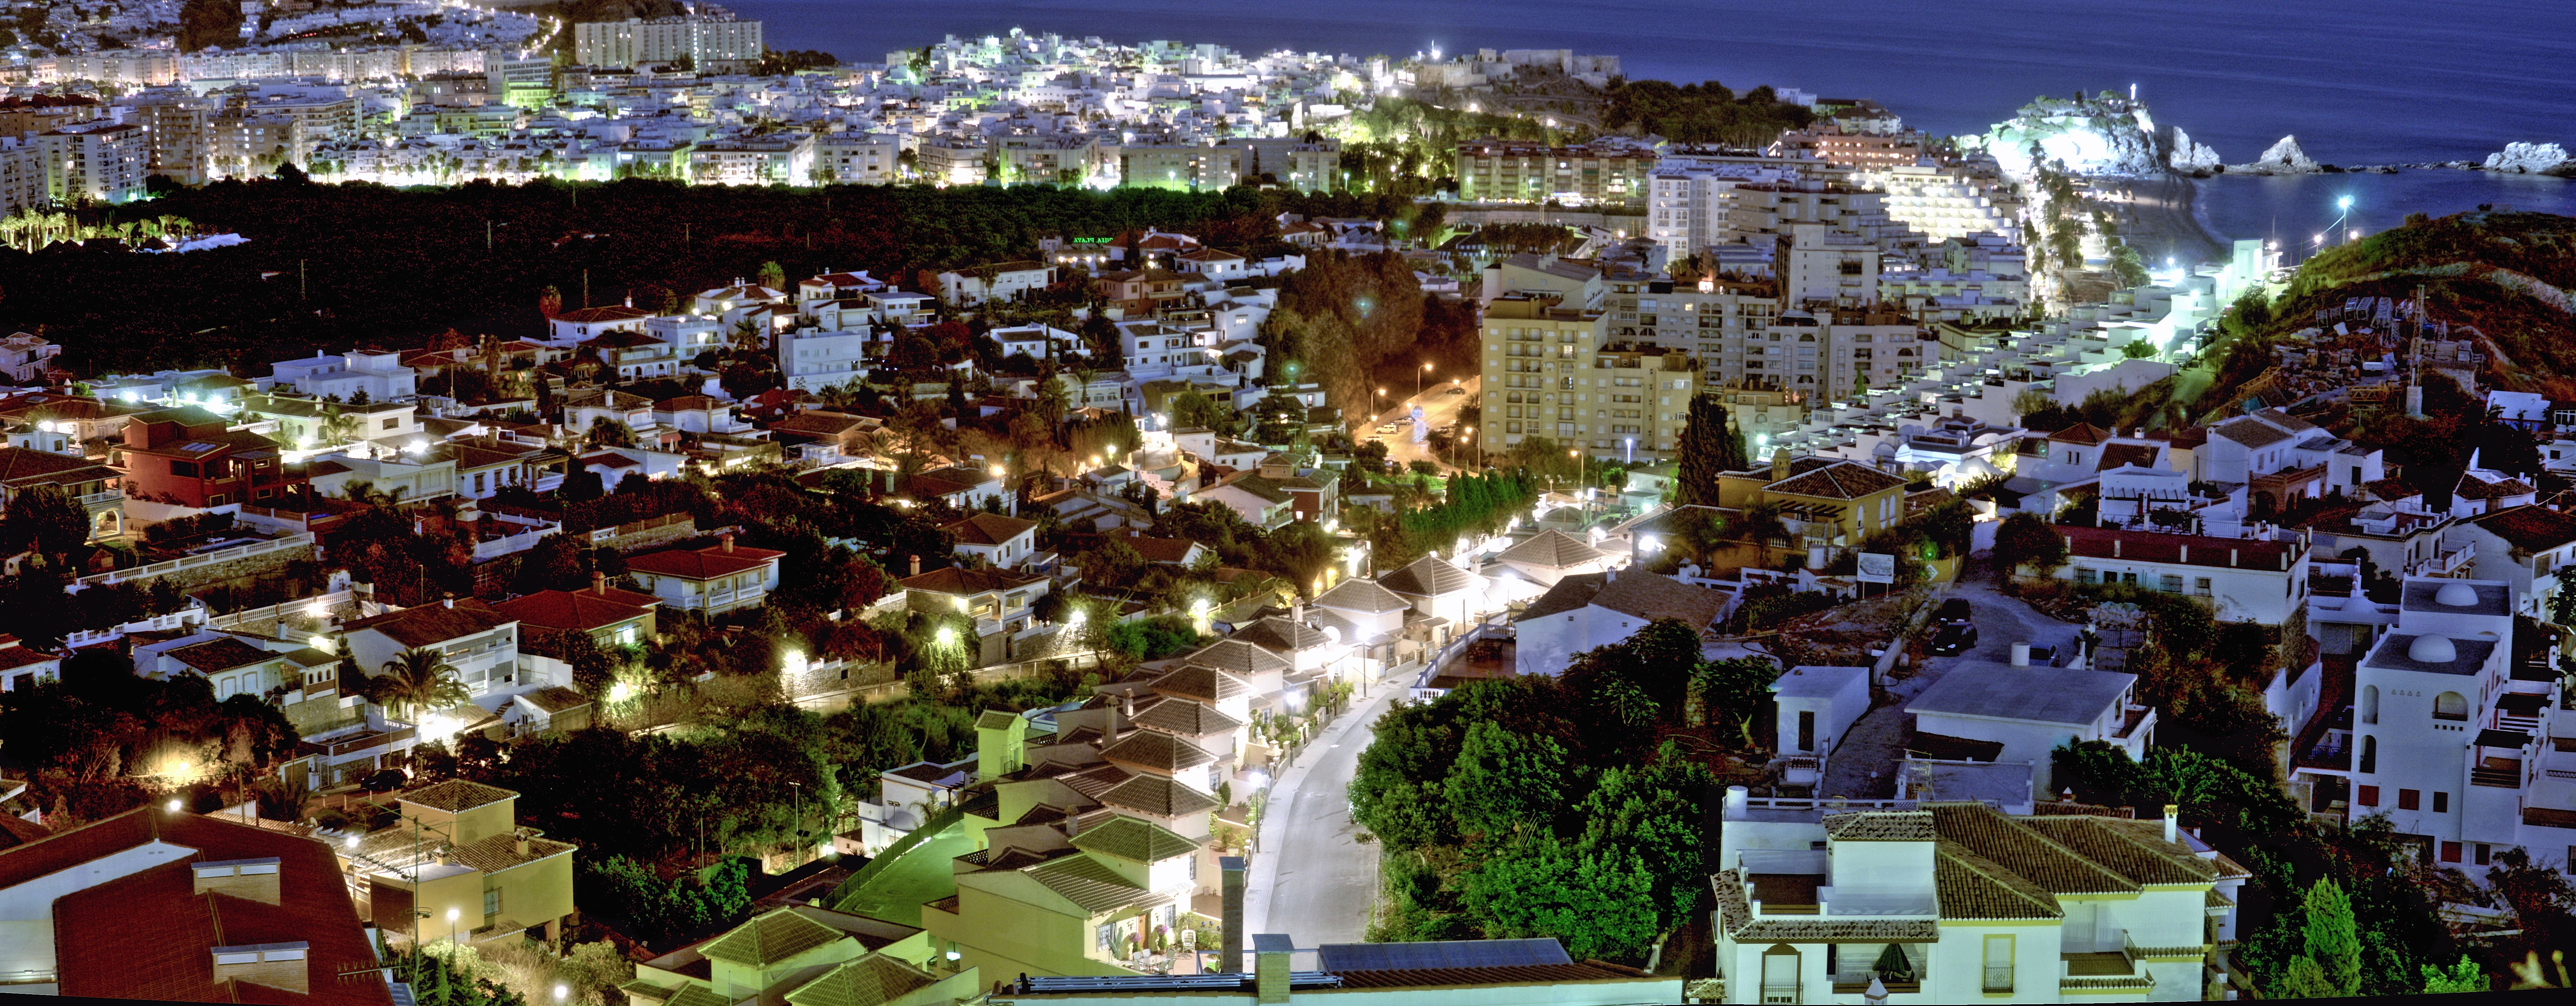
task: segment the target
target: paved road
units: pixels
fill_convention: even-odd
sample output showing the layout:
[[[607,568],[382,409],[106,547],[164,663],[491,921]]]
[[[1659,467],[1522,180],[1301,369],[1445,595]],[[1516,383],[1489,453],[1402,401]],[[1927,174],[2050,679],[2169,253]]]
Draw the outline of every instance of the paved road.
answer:
[[[1415,400],[1409,396],[1376,414],[1360,432],[1362,439],[1376,436],[1376,430],[1389,422],[1402,423],[1400,429],[1383,437],[1389,448],[1389,460],[1406,465],[1416,459],[1429,459],[1448,467],[1453,451],[1434,455],[1427,450],[1428,444],[1413,443],[1410,412]],[[1426,385],[1421,398],[1429,427],[1435,430],[1454,424],[1463,405],[1477,401],[1481,376],[1469,376],[1459,380],[1444,380]],[[1454,450],[1455,458],[1472,467],[1476,456],[1474,441],[1483,437],[1486,431],[1480,425],[1474,437]],[[1447,394],[1452,387],[1464,387],[1465,394]]]
[[[1956,584],[1946,596],[1968,599],[1979,634],[1979,645],[1961,656],[1931,658],[1911,677],[1889,682],[1887,689],[1894,701],[1873,708],[1846,733],[1840,747],[1829,757],[1818,795],[1858,798],[1893,798],[1895,787],[1893,764],[1904,757],[1904,747],[1913,730],[1913,718],[1903,707],[1964,658],[2001,662],[2009,659],[2011,644],[2017,641],[2059,646],[2062,661],[2078,639],[2079,627],[2037,612],[2022,601],[2001,594],[1993,582],[1981,579]]]
[[[1332,723],[1277,780],[1270,794],[1247,887],[1245,920],[1254,933],[1288,934],[1298,947],[1361,941],[1376,892],[1378,848],[1355,840],[1362,829],[1351,821],[1346,793],[1360,752],[1371,740],[1370,726],[1404,690],[1399,685],[1381,684],[1361,704]]]

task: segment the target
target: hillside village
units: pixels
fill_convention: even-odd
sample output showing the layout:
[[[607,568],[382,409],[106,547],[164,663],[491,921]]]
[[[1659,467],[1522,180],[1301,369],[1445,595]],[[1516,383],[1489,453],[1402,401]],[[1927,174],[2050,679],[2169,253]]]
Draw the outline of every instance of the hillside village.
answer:
[[[794,69],[726,13],[570,24],[470,7],[375,4],[244,19],[238,48],[103,46],[181,23],[151,12],[58,26],[18,69],[28,158],[105,143],[133,185],[71,193],[38,164],[10,231],[10,262],[255,261],[230,224],[105,217],[167,178],[169,198],[444,208],[493,186],[395,192],[356,182],[501,182],[574,208],[643,192],[723,218],[723,199],[900,199],[962,216],[1024,191],[1128,215],[1118,227],[1029,228],[1000,254],[813,244],[815,229],[688,247],[725,267],[673,277],[607,261],[431,335],[352,331],[320,350],[304,263],[256,281],[298,315],[221,365],[102,366],[180,347],[66,322],[0,338],[0,871],[13,983],[64,995],[170,1000],[632,1006],[1099,1003],[1182,998],[1674,1002],[2179,1000],[2461,991],[2542,982],[2576,911],[2576,719],[2565,724],[2576,409],[2490,294],[2564,305],[2547,261],[2403,274],[2444,240],[2555,230],[2508,212],[2422,220],[2294,262],[2262,240],[2155,269],[2062,176],[1921,136],[1874,102],[1776,91],[1699,98],[1721,122],[1550,136],[1570,94],[1632,109],[1614,58],[1521,51],[1379,61],[1013,35]],[[279,145],[250,155],[173,138],[274,121]],[[1474,135],[1381,144],[1400,104]],[[1466,103],[1541,98],[1514,126]]]

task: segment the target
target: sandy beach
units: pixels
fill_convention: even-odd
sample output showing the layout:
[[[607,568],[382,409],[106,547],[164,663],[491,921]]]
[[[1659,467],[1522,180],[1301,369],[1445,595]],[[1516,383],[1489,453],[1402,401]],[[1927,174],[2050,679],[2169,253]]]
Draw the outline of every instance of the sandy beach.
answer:
[[[2208,231],[2195,211],[2197,188],[2194,180],[2179,175],[2153,181],[2093,180],[2092,189],[2106,196],[2123,238],[2151,264],[2160,266],[2166,257],[2188,262],[2218,262],[2229,254],[2229,245]]]

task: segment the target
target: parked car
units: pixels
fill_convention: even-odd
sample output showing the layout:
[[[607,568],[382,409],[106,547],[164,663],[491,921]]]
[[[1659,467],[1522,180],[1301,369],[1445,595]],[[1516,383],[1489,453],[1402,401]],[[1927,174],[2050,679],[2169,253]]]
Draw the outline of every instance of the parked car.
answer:
[[[1951,598],[1941,603],[1934,616],[1935,624],[1968,624],[1972,619],[1972,609],[1970,604],[1965,598]]]
[[[359,788],[364,792],[374,793],[391,791],[403,788],[409,781],[407,774],[398,769],[384,769],[368,774],[360,779]]]
[[[1448,389],[1443,395],[1462,395],[1466,393],[1462,385]]]
[[[2058,648],[2053,645],[2035,645],[2030,646],[2028,658],[2031,666],[2038,667],[2056,667],[2058,652]]]
[[[1942,625],[1935,632],[1928,647],[1932,654],[1945,656],[1961,654],[1977,645],[1978,635],[1975,625],[1966,623],[1952,623]]]
[[[1379,427],[1378,432],[1381,434],[1393,434],[1398,432],[1402,428],[1403,424],[1398,422],[1389,422]]]

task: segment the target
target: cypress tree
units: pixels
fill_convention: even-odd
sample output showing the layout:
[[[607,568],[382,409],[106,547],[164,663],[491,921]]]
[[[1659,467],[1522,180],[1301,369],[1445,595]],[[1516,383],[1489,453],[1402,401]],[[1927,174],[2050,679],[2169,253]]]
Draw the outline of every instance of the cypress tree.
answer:
[[[1744,441],[1740,431],[1733,428],[1725,405],[1716,395],[1701,393],[1690,401],[1685,428],[1679,442],[1679,467],[1675,495],[1678,504],[1716,505],[1719,495],[1719,473],[1749,468]]]

